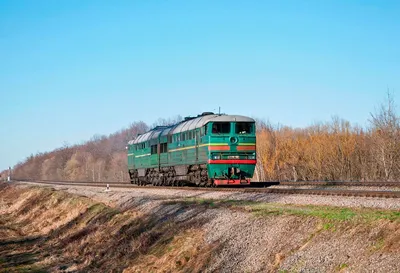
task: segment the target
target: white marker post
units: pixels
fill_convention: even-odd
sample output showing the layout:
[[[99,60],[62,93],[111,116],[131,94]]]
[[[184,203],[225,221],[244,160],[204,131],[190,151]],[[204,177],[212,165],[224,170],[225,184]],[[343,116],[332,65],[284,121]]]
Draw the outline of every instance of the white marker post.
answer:
[[[7,182],[10,182],[11,180],[11,167],[9,167],[8,177],[7,178]]]
[[[105,191],[108,192],[110,191],[109,186],[109,184],[107,184],[106,189]]]

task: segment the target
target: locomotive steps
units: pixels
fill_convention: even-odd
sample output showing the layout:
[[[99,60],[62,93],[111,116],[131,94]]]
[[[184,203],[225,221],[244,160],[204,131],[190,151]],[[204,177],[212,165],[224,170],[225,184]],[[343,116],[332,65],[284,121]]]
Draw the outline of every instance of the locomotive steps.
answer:
[[[384,210],[287,204],[278,201],[271,203],[222,199],[213,199],[194,197],[158,195],[136,191],[114,190],[107,192],[81,187],[74,187],[64,190],[58,190],[28,185],[1,185],[0,186],[1,235],[0,244],[0,272],[178,272],[281,272],[312,271],[325,272],[352,271],[395,272],[400,261],[400,210]]]

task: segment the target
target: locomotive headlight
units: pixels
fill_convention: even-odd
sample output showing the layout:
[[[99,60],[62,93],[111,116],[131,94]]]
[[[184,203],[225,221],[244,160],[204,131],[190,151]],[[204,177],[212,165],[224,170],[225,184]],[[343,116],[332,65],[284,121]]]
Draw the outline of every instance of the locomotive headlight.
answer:
[[[214,155],[213,154],[212,159],[217,160],[221,159],[220,155]]]
[[[251,155],[250,156],[249,154],[248,159],[253,159],[254,161],[255,157],[255,154]]]

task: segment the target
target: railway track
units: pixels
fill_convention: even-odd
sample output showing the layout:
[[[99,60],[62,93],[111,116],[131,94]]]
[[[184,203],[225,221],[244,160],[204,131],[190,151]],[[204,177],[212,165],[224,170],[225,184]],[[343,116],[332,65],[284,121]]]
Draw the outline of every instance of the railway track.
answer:
[[[75,186],[96,187],[107,188],[107,184],[112,188],[141,189],[147,189],[186,190],[209,191],[223,191],[230,192],[253,193],[261,193],[268,194],[266,193],[283,194],[299,194],[314,195],[337,196],[367,197],[382,198],[400,198],[400,191],[380,191],[358,190],[330,189],[300,189],[292,188],[286,189],[261,187],[237,188],[218,188],[190,187],[176,187],[154,186],[139,186],[126,183],[113,183],[101,182],[103,183],[95,182],[69,182],[65,181],[61,182],[39,181],[17,181],[17,183],[36,183],[48,185]]]
[[[345,181],[347,182],[339,181],[300,181],[296,182],[290,181],[274,181],[270,182],[252,182],[250,186],[245,187],[263,187],[276,185],[287,186],[315,186],[338,187],[389,187],[400,188],[400,181],[396,182],[391,182],[383,181],[373,182]],[[42,182],[52,182],[54,181],[43,180],[19,179],[15,179],[15,181]],[[93,182],[77,181],[73,182],[69,181],[58,181],[56,182],[75,183],[99,183],[97,182]],[[102,182],[100,183],[117,184],[129,184],[128,182],[124,183],[112,181]]]
[[[291,186],[341,186],[348,187],[352,186],[363,187],[399,187],[400,189],[400,182],[339,182],[331,181],[333,182],[315,181],[306,181],[302,182],[278,182],[276,183],[280,185]]]

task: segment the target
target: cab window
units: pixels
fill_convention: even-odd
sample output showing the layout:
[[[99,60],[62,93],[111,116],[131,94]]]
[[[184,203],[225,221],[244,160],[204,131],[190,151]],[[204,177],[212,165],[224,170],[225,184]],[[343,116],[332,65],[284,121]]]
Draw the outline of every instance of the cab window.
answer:
[[[214,122],[212,126],[212,133],[215,134],[225,134],[230,133],[230,123],[228,122]]]
[[[238,134],[252,134],[253,132],[253,123],[245,122],[237,122],[235,126],[235,133]]]

